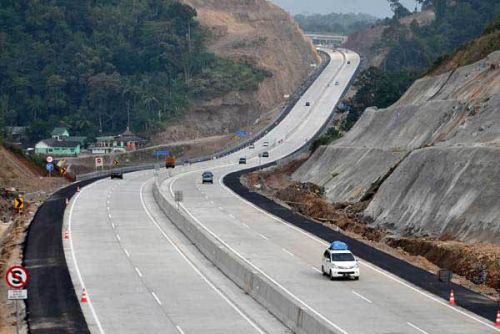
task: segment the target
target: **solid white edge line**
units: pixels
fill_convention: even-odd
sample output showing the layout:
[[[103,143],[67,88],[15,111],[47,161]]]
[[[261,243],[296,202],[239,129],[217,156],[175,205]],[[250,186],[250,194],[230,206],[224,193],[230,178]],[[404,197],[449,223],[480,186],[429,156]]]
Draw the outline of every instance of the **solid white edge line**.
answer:
[[[153,178],[146,181],[141,187],[140,192],[140,196],[141,202],[145,211],[154,225],[158,228],[160,232],[167,240],[172,246],[191,267],[209,286],[241,316],[253,327],[261,334],[266,334],[259,326],[238,308],[236,304],[235,304],[218,289],[196,266],[178,247],[173,241],[166,233],[157,222],[148,210],[146,205],[144,201],[143,189],[147,183],[157,178]]]
[[[156,292],[151,292],[152,295],[159,305],[162,305],[162,302],[161,301],[155,293]]]
[[[141,277],[142,279],[143,275],[137,267],[133,267],[135,268],[135,270],[139,276],[140,277]]]
[[[94,183],[86,187],[81,188],[81,189],[74,198],[71,202],[71,206],[69,214],[68,230],[70,235],[70,246],[72,258],[80,285],[86,289],[87,297],[87,304],[89,307],[93,316],[100,333],[105,334],[105,332],[94,308],[92,303],[89,290],[85,286],[77,261],[73,243],[73,238],[71,237],[72,229],[72,217],[74,208],[77,201],[81,194],[92,186],[101,182],[105,180],[101,180]]]
[[[180,334],[185,334],[185,333],[180,326],[177,325],[176,327]]]
[[[358,293],[354,291],[352,291],[352,293],[361,298],[370,303],[372,303],[372,301]]]
[[[424,334],[429,334],[429,333],[423,330],[409,322],[407,322],[408,325],[419,331]]]
[[[414,291],[450,309],[463,315],[500,333],[500,330],[492,325],[478,318],[458,309],[431,295],[412,286],[400,279],[377,268],[362,261],[360,264],[367,267],[372,270]],[[220,184],[235,197],[271,218],[321,244],[328,247],[330,245],[323,240],[281,219],[256,206],[252,203],[234,193],[231,189],[227,187],[223,184],[222,179],[229,173],[225,173],[219,180]]]

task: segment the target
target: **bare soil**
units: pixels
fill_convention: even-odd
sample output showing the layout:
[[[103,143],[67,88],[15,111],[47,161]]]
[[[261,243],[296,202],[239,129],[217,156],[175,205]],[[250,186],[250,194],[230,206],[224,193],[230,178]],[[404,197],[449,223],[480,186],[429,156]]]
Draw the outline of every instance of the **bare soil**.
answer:
[[[439,240],[416,238],[396,238],[384,230],[370,227],[363,213],[370,201],[351,203],[328,203],[323,196],[326,189],[311,183],[296,183],[291,178],[291,174],[301,166],[307,159],[293,161],[283,167],[257,173],[242,175],[242,183],[246,186],[258,191],[263,195],[317,222],[405,261],[435,274],[441,269],[448,269],[454,272],[453,282],[459,284],[479,293],[486,295],[493,299],[500,298],[500,245],[480,243],[473,244],[443,239]]]
[[[15,334],[16,323],[15,314],[15,303],[6,299],[8,287],[4,280],[6,270],[11,267],[22,264],[23,245],[27,229],[36,210],[51,193],[68,183],[63,177],[43,177],[43,172],[36,167],[23,160],[16,157],[13,153],[0,146],[0,276],[4,284],[0,284],[0,328],[0,334]],[[21,216],[14,209],[14,201],[22,192],[25,196],[25,207]],[[24,303],[20,302],[21,333],[27,333],[27,327],[25,321],[25,308]]]

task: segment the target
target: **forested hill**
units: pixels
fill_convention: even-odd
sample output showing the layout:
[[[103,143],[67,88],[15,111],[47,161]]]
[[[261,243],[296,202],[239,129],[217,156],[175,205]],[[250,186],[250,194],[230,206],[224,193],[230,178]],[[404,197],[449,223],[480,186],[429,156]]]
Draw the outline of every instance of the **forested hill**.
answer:
[[[310,15],[302,14],[295,15],[294,18],[303,30],[309,32],[323,32],[334,33],[347,36],[357,31],[363,30],[369,27],[376,22],[378,18],[370,15],[361,13],[357,14],[351,13],[347,14],[337,13],[325,14],[327,15],[315,14]]]
[[[232,90],[253,90],[270,72],[257,68],[248,61],[236,62],[218,57],[207,51],[206,45],[211,34],[197,23],[194,9],[175,0],[105,0],[48,0],[42,1],[20,0],[2,0],[0,11],[0,130],[5,125],[29,126],[30,141],[34,141],[47,136],[54,126],[66,126],[72,134],[90,136],[121,131],[126,127],[128,115],[134,131],[147,135],[163,128],[173,120],[180,117],[193,101],[221,96]]]
[[[416,20],[409,21],[411,13],[400,4],[398,0],[388,0],[395,14],[393,18],[377,23],[385,26],[380,41],[372,47],[372,53],[377,56],[382,56],[383,60],[379,66],[373,66],[362,72],[355,85],[358,89],[356,96],[344,103],[350,111],[346,127],[350,128],[367,107],[374,106],[385,108],[396,102],[416,80],[433,68],[437,68],[445,60],[449,58],[446,54],[451,54],[464,43],[468,42],[480,36],[482,32],[496,17],[500,16],[500,1],[496,0],[418,0],[422,5],[424,10],[432,10],[435,14],[435,19],[429,24],[420,25]]]

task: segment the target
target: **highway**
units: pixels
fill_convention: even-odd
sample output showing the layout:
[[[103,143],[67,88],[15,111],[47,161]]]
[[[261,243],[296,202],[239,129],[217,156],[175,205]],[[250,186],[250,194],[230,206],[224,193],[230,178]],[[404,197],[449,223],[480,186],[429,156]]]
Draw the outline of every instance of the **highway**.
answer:
[[[92,333],[208,333],[233,333],[236,329],[242,333],[287,333],[286,328],[257,303],[234,285],[210,263],[171,225],[152,199],[151,188],[151,173],[136,173],[122,181],[104,179],[84,188],[73,200],[68,212],[67,227],[71,232],[71,242],[66,243],[66,253],[76,291],[82,291],[83,283],[87,290],[89,302],[81,305]]]
[[[365,261],[361,261],[361,279],[357,281],[342,280],[332,281],[320,274],[321,258],[327,243],[265,212],[235,195],[221,180],[228,173],[279,159],[293,152],[311,138],[326,121],[360,62],[359,56],[351,52],[330,52],[332,61],[287,117],[255,145],[255,149],[246,149],[220,159],[178,168],[160,176],[161,192],[172,204],[175,191],[183,191],[183,200],[179,205],[182,212],[202,230],[222,244],[227,250],[269,281],[285,295],[326,324],[335,333],[385,333],[440,333],[500,333],[490,322],[456,306],[451,306],[442,300]],[[77,292],[87,289],[89,302],[81,306],[92,333],[242,333],[289,333],[288,329],[248,295],[241,290],[208,261],[200,252],[166,217],[155,202],[151,189],[156,178],[151,171],[126,174],[123,181],[105,179],[86,187],[73,198],[66,212],[65,225],[72,237],[63,244],[73,283]],[[214,184],[201,184],[201,172],[208,169],[215,174]],[[238,159],[243,156],[247,158],[247,165],[238,165]],[[263,151],[269,151],[270,158],[258,158]]]

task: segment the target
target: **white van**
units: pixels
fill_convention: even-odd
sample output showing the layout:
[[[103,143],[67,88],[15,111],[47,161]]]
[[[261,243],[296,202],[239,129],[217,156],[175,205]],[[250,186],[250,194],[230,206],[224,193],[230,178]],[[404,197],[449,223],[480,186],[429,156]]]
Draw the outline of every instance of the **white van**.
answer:
[[[338,250],[326,249],[323,255],[322,266],[322,271],[323,275],[328,275],[332,281],[334,278],[345,277],[352,277],[356,280],[358,280],[360,275],[359,263],[358,261],[349,250]]]

